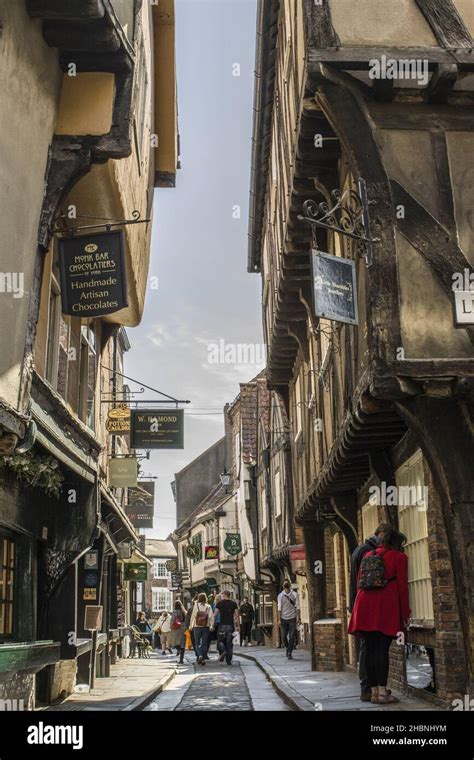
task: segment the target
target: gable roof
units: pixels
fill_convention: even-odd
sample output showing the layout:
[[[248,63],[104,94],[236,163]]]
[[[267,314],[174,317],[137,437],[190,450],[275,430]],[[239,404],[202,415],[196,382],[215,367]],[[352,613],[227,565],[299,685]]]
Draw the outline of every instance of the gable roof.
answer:
[[[173,558],[177,556],[177,553],[173,544],[170,540],[149,539],[145,539],[145,554],[150,557],[168,558]]]

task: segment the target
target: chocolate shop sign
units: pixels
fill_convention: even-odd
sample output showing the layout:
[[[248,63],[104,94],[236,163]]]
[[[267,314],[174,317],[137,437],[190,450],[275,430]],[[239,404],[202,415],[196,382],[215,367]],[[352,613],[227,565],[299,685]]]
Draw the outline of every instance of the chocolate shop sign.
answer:
[[[107,315],[128,306],[124,245],[124,234],[121,230],[59,239],[58,244],[58,252],[60,269],[62,310],[63,314],[79,317],[97,317]]]

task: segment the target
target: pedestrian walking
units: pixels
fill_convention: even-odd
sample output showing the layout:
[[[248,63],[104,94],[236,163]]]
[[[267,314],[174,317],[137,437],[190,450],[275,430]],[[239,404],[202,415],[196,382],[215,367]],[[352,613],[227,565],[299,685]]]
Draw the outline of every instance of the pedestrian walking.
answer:
[[[278,596],[277,604],[278,618],[278,623],[280,627],[282,642],[286,649],[286,655],[288,659],[292,659],[292,653],[295,647],[296,631],[297,624],[299,623],[299,601],[297,592],[291,589],[291,585],[289,580],[285,580],[283,584],[283,589]]]
[[[363,556],[368,552],[378,548],[386,530],[390,529],[390,525],[386,523],[381,523],[377,527],[373,535],[355,549],[351,558],[350,588],[349,605],[349,612],[352,612],[357,594],[358,577],[361,563]],[[359,676],[361,692],[360,700],[364,702],[371,702],[371,690],[366,668],[366,653],[365,638],[361,638],[360,642],[359,657]]]
[[[240,629],[240,646],[251,646],[251,634],[253,621],[255,615],[253,606],[250,603],[248,597],[244,597],[239,609],[239,613],[241,622]]]
[[[177,648],[177,654],[179,659],[179,663],[183,664],[186,644],[185,633],[185,621],[186,613],[180,600],[176,600],[174,607],[174,610],[171,616],[171,626],[169,634],[169,646]]]
[[[222,598],[216,605],[216,612],[219,616],[219,624],[217,638],[217,647],[220,654],[219,659],[219,663],[225,660],[227,665],[232,665],[233,649],[233,637],[235,631],[239,631],[240,625],[239,621],[238,606],[235,601],[230,599],[230,592],[226,590],[222,592]]]
[[[361,562],[358,577],[358,590],[348,628],[350,634],[361,637],[365,640],[365,663],[369,685],[371,690],[371,702],[375,704],[388,704],[400,702],[387,689],[389,669],[389,651],[392,641],[401,634],[405,634],[410,615],[408,581],[408,560],[402,549],[407,537],[390,527],[383,532],[383,537],[378,547],[365,553]]]
[[[160,635],[161,641],[162,655],[166,654],[167,649],[171,655],[173,653],[171,647],[169,639],[170,638],[171,624],[171,616],[167,610],[163,610],[163,611],[154,628]]]
[[[193,607],[190,623],[190,627],[194,634],[195,645],[197,656],[197,663],[204,666],[206,662],[206,656],[209,631],[213,624],[213,614],[211,606],[207,603],[207,597],[205,593],[199,593],[197,601]]]

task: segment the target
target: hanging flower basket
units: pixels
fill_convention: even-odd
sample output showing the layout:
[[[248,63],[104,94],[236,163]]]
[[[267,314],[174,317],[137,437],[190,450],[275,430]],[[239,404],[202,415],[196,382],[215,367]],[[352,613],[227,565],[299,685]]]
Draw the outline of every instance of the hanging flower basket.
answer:
[[[64,480],[64,476],[56,459],[51,456],[43,456],[30,451],[22,454],[17,453],[10,456],[0,456],[0,472],[7,471],[11,473],[18,482],[26,486],[40,490],[49,496],[53,496],[59,498]]]

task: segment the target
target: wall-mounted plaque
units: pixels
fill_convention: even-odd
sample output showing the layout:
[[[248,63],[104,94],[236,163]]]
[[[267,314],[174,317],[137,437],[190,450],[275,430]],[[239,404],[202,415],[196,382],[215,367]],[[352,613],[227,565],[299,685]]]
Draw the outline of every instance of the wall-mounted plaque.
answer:
[[[92,318],[107,315],[122,309],[128,305],[123,230],[70,237],[58,238],[58,253],[60,269],[62,312],[71,316]]]
[[[315,315],[330,320],[353,324],[358,324],[357,292],[355,265],[354,261],[312,249],[312,275]]]

